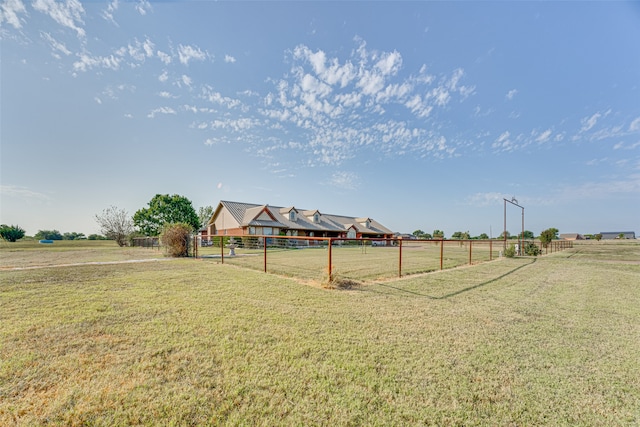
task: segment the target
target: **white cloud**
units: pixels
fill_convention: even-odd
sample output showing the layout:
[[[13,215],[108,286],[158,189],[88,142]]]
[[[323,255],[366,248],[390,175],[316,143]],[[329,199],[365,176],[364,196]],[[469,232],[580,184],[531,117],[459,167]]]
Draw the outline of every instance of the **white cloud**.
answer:
[[[55,52],[60,52],[67,56],[73,53],[66,47],[64,43],[60,42],[55,39],[48,33],[42,32],[41,35],[51,46],[54,52],[53,55],[58,58],[61,57]]]
[[[139,14],[144,16],[148,13],[146,12],[152,11],[152,7],[149,1],[145,0],[140,0],[136,5],[136,10]]]
[[[582,125],[580,132],[585,132],[591,129],[596,125],[597,121],[601,116],[601,114],[600,113],[596,113],[592,115],[593,116],[583,118],[581,121]]]
[[[168,54],[164,52],[160,51],[157,51],[156,54],[161,61],[165,64],[167,65],[171,63],[172,61],[172,57]]]
[[[217,120],[210,123],[210,127],[213,129],[222,129],[229,130],[237,132],[243,131],[259,126],[260,122],[256,120],[248,118],[239,118],[241,119]]]
[[[640,131],[640,117],[638,117],[631,122],[629,126],[629,131],[633,132]]]
[[[207,58],[207,54],[200,49],[200,48],[189,45],[184,45],[180,44],[178,48],[178,52],[179,60],[183,65],[188,65],[189,61],[196,60],[202,61]]]
[[[6,22],[14,27],[14,28],[19,29],[22,27],[21,18],[17,15],[26,13],[25,7],[21,0],[5,0],[2,4],[0,10],[0,25],[2,22]]]
[[[169,78],[168,73],[165,69],[162,74],[158,77],[158,80],[161,82],[166,82],[168,79]]]
[[[493,148],[497,149],[506,150],[510,149],[512,145],[512,141],[510,139],[510,133],[509,131],[505,131],[498,137],[492,145]]]
[[[85,13],[82,4],[77,0],[67,0],[64,2],[58,2],[54,0],[35,0],[32,5],[34,9],[47,15],[59,24],[75,31],[79,37],[85,38],[85,30],[81,27],[84,23],[82,17]]]
[[[236,62],[236,58],[232,56],[227,54],[226,56],[225,54],[224,62],[229,63],[234,63]]]
[[[402,56],[396,51],[389,53],[383,53],[381,58],[376,64],[376,68],[384,75],[394,75],[398,72],[402,65]]]
[[[107,5],[107,9],[102,11],[102,17],[106,20],[112,23],[117,26],[119,26],[118,25],[113,16],[114,12],[118,10],[119,4],[118,0],[113,0]]]
[[[181,80],[182,83],[188,87],[191,87],[192,83],[192,79],[188,76],[186,75],[182,75]]]
[[[175,110],[173,108],[169,107],[161,107],[151,111],[147,116],[149,118],[154,118],[158,114],[170,114],[174,115],[177,114]]]
[[[362,70],[360,73],[360,78],[356,86],[361,89],[364,95],[374,95],[381,90],[384,86],[384,77],[380,74],[373,71],[367,70]]]
[[[511,100],[513,99],[518,92],[516,89],[511,89],[513,90],[507,91],[509,92],[505,95],[506,99]]]
[[[202,93],[201,97],[209,102],[225,106],[228,108],[235,108],[241,106],[241,102],[239,100],[223,96],[223,95],[218,92],[214,91],[210,86],[206,86],[202,88]]]
[[[80,59],[72,64],[75,71],[85,72],[89,70],[97,67],[101,68],[105,68],[113,70],[118,70],[122,61],[122,57],[117,57],[113,55],[107,56],[91,56],[85,53],[78,55]]]
[[[539,143],[543,143],[547,142],[550,138],[552,133],[551,129],[547,129],[535,138],[535,141]]]

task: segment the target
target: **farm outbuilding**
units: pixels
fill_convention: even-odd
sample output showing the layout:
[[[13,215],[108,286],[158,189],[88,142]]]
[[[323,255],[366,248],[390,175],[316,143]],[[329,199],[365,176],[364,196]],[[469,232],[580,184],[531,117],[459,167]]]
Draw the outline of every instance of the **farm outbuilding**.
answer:
[[[620,231],[616,232],[600,232],[601,235],[603,240],[623,239],[636,239],[635,232],[631,231],[625,231],[621,232]]]
[[[394,232],[370,217],[356,217],[322,213],[316,209],[312,210],[300,209],[293,207],[281,207],[229,201],[220,201],[208,223],[205,234],[210,236],[217,235],[242,236],[251,235],[276,235],[318,237],[361,238],[394,238]]]
[[[560,239],[573,241],[576,240],[584,240],[584,236],[578,233],[562,233],[564,234],[560,234]]]

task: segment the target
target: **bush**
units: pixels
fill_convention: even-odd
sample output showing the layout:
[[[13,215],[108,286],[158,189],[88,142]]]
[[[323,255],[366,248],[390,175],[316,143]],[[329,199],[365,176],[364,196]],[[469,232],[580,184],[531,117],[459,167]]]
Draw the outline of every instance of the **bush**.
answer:
[[[535,243],[531,242],[526,242],[524,245],[524,252],[526,255],[533,256],[537,256],[541,254],[541,250]]]
[[[166,256],[177,257],[185,257],[189,256],[190,242],[190,236],[192,229],[191,225],[184,223],[174,223],[172,224],[166,224],[163,228],[160,236],[160,240],[165,249]]]
[[[505,249],[504,254],[505,257],[511,258],[515,257],[516,253],[515,244],[511,244],[510,246]]]

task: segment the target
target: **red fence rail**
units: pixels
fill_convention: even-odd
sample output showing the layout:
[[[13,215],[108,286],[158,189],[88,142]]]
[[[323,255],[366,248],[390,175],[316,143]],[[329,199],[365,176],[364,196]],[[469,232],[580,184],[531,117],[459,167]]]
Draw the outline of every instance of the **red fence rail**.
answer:
[[[342,277],[357,280],[380,280],[490,261],[502,256],[502,240],[433,240],[372,238],[352,239],[321,237],[304,237],[261,235],[239,236],[213,236],[194,236],[194,256],[201,258],[213,258],[222,263],[229,263],[243,267],[277,274],[322,281]],[[571,241],[554,241],[545,247],[539,242],[532,242],[540,248],[542,253],[554,253],[574,246]]]

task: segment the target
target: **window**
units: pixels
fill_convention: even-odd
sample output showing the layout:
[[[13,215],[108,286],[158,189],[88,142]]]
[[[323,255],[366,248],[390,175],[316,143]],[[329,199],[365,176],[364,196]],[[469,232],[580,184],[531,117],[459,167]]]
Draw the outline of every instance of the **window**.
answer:
[[[319,214],[317,213],[315,213],[313,217],[313,221],[314,223],[318,223],[320,222],[319,218]]]
[[[292,221],[296,221],[296,211],[292,209],[289,213],[289,220]]]

